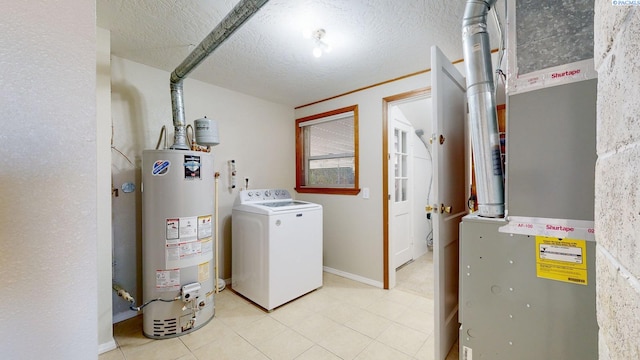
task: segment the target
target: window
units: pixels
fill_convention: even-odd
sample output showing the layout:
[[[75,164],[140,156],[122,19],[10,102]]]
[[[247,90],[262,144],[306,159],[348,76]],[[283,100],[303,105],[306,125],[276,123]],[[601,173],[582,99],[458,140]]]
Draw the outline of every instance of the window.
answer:
[[[306,117],[296,120],[296,188],[297,192],[355,195],[359,193],[358,176],[358,109],[355,105],[348,107]]]
[[[407,132],[395,127],[394,132],[394,152],[395,156],[393,164],[394,166],[394,178],[395,194],[394,201],[397,203],[407,201],[408,175],[408,159],[409,161]]]

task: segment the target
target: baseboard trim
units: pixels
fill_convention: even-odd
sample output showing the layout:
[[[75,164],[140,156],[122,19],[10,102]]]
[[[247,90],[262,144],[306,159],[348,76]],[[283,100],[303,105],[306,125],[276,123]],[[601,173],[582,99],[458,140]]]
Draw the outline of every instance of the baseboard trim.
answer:
[[[117,348],[117,345],[114,339],[111,339],[111,340],[105,343],[99,344],[98,349],[98,355],[102,354],[109,351],[113,350]]]
[[[323,271],[336,275],[350,279],[356,281],[369,285],[379,288],[383,288],[384,287],[382,282],[377,281],[357,275],[346,272],[325,266],[324,265]]]

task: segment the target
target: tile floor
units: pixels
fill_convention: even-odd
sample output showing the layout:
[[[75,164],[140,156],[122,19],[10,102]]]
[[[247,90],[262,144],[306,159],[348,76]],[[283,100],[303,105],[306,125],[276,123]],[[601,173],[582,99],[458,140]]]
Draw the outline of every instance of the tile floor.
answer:
[[[189,334],[165,340],[152,340],[142,336],[142,318],[139,316],[114,325],[114,336],[119,348],[98,356],[100,360],[165,360],[202,360],[206,359],[225,360],[277,360],[294,359],[298,360],[325,359],[401,360],[405,359],[422,360],[433,359],[433,269],[431,252],[398,270],[396,288],[391,290],[380,289],[325,272],[323,287],[268,313],[227,289],[216,295],[216,315],[207,325]],[[459,359],[456,345],[446,359],[451,360]]]

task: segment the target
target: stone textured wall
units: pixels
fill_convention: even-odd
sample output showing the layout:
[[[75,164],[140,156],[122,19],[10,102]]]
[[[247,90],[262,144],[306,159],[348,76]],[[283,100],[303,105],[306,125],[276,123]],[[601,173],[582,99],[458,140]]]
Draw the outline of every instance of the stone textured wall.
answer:
[[[614,6],[609,0],[597,0],[595,4],[594,29],[594,55],[595,67],[598,72],[597,149],[598,159],[596,167],[595,192],[595,222],[597,247],[597,307],[599,328],[599,359],[640,359],[640,241],[640,100],[640,62],[638,58],[640,51],[640,6]]]

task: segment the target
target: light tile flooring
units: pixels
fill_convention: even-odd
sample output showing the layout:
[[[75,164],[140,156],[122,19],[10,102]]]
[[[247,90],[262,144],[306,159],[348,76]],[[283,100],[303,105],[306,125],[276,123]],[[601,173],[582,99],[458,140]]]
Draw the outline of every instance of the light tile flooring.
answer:
[[[356,359],[371,360],[433,359],[433,269],[431,252],[398,270],[396,289],[383,290],[325,272],[323,287],[269,313],[264,311],[228,289],[221,292],[216,296],[216,315],[207,325],[189,334],[165,340],[152,340],[142,336],[142,318],[139,316],[114,325],[114,335],[119,348],[100,355],[99,360],[134,360],[138,359],[169,360],[202,360],[206,359],[225,360],[283,360],[287,359],[306,360]],[[456,345],[446,359],[450,360],[459,359]]]

